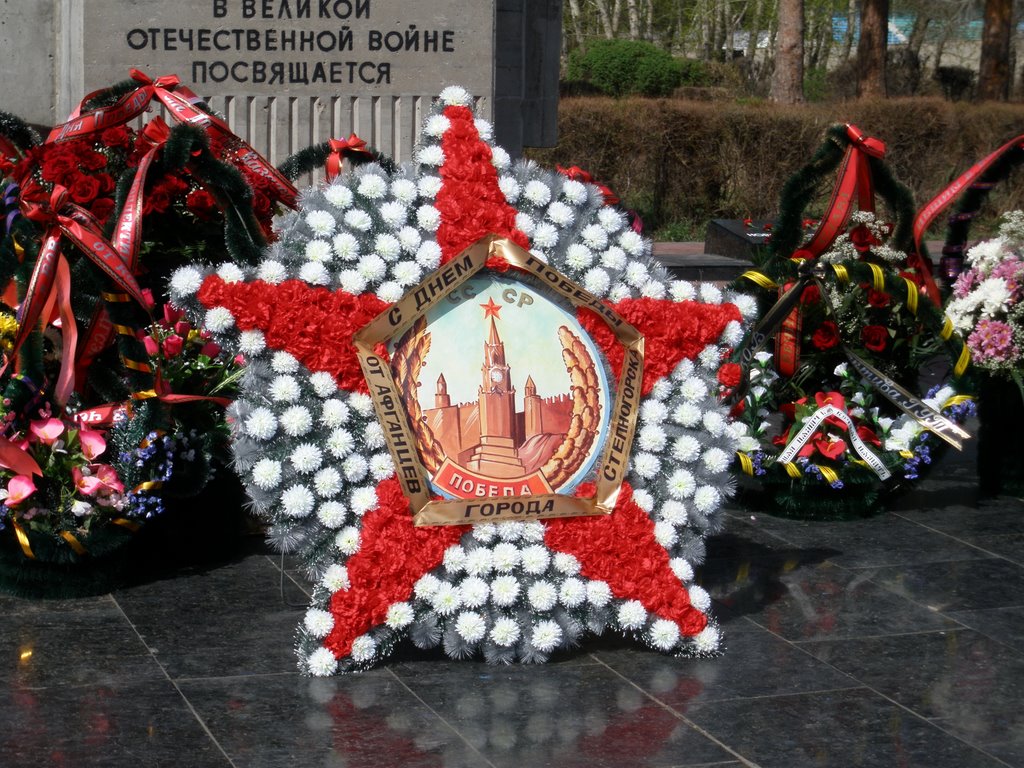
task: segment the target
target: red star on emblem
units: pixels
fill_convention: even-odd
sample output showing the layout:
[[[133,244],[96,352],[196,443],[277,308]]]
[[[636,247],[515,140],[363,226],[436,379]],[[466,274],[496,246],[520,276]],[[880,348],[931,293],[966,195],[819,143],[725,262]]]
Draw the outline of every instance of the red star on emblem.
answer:
[[[500,318],[499,313],[502,307],[494,302],[492,297],[488,297],[488,303],[479,305],[484,309],[485,313],[484,319],[491,317]]]

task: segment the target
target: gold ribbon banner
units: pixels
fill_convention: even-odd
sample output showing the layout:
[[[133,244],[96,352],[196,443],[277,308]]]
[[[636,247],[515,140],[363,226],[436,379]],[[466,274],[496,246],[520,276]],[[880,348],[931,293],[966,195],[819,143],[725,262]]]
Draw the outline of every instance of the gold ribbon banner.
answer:
[[[25,556],[30,559],[36,559],[34,554],[31,548],[28,536],[23,527],[16,521],[11,521],[19,544]]]
[[[397,477],[412,507],[415,525],[453,525],[609,514],[614,508],[625,475],[639,411],[645,346],[642,335],[604,302],[511,241],[489,234],[429,275],[353,337],[362,369],[395,465]],[[626,349],[612,410],[612,423],[598,463],[595,497],[587,498],[554,494],[481,498],[431,500],[429,476],[421,460],[407,412],[388,362],[374,351],[375,346],[401,334],[482,269],[490,257],[499,257],[529,274],[576,307],[584,307],[598,314]]]
[[[61,531],[59,535],[63,538],[74,552],[81,557],[87,555],[87,550],[75,536],[70,531]]]

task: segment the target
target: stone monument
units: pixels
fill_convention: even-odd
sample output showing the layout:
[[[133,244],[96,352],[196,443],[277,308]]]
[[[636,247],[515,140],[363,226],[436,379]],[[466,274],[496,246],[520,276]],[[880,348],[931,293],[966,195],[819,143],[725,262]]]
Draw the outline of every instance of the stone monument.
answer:
[[[62,122],[85,93],[125,79],[133,66],[153,77],[174,73],[227,119],[233,130],[276,164],[303,146],[354,133],[398,161],[409,160],[428,101],[446,85],[460,84],[478,98],[478,110],[494,122],[497,142],[516,155],[525,146],[553,146],[557,137],[557,93],[562,3],[531,0],[173,0],[0,0],[0,41],[9,61],[0,84],[0,108],[43,126]]]

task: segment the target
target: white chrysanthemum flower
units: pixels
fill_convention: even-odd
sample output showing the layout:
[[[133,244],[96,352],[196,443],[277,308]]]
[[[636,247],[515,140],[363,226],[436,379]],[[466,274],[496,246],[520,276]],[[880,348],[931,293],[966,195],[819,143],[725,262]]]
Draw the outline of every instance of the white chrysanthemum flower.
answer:
[[[693,435],[682,435],[673,442],[672,449],[672,456],[678,461],[685,463],[690,463],[696,460],[700,453],[701,444]]]
[[[395,281],[385,281],[380,285],[376,291],[377,297],[386,303],[391,304],[400,300],[404,294],[404,290],[401,284]]]
[[[674,387],[669,378],[660,378],[653,385],[650,393],[650,397],[659,401],[664,400],[674,393]]]
[[[639,287],[640,293],[642,297],[653,299],[663,299],[666,294],[666,289],[663,283],[652,278]]]
[[[636,287],[639,287],[649,280],[649,274],[647,266],[640,262],[632,261],[627,264],[625,271],[625,280],[630,284]]]
[[[586,186],[581,182],[571,179],[565,179],[562,184],[561,195],[573,205],[577,206],[581,205],[587,201],[588,195]]]
[[[571,609],[579,606],[587,599],[587,587],[585,582],[578,578],[571,577],[564,580],[559,589],[558,599],[561,604]]]
[[[436,231],[440,223],[441,219],[440,211],[432,205],[422,205],[417,210],[416,214],[417,218],[417,222],[421,229],[431,232]]]
[[[528,214],[521,211],[516,213],[515,220],[517,229],[518,229],[531,238],[536,228],[537,222]]]
[[[556,621],[550,620],[540,622],[534,627],[530,638],[532,645],[540,651],[546,653],[551,652],[561,643],[563,634],[561,627]]]
[[[339,531],[335,538],[335,545],[340,552],[345,555],[351,555],[358,551],[360,546],[360,534],[358,528],[353,526],[349,526]]]
[[[429,117],[424,125],[423,132],[426,135],[435,138],[440,138],[450,126],[450,120],[442,114],[436,114]]]
[[[497,535],[500,540],[504,542],[514,542],[522,538],[525,524],[521,522],[506,522],[496,528]]]
[[[309,226],[315,237],[328,237],[333,233],[336,227],[336,221],[333,215],[327,211],[319,210],[313,210],[306,213],[305,218],[306,224]]]
[[[468,574],[474,576],[479,576],[489,574],[493,567],[492,553],[491,550],[485,547],[480,547],[472,550],[467,554],[465,569]]]
[[[603,581],[589,581],[587,584],[587,599],[590,604],[597,608],[602,608],[608,604],[612,598],[612,593],[609,585]]]
[[[757,315],[757,302],[755,298],[747,294],[739,293],[732,293],[729,297],[729,301],[736,306],[744,319],[750,321]]]
[[[372,226],[372,219],[370,215],[362,209],[354,208],[346,211],[343,218],[345,225],[351,229],[362,232],[369,230]]]
[[[712,486],[702,485],[694,492],[693,505],[700,512],[706,514],[712,511],[718,507],[721,501],[721,496],[718,490]]]
[[[187,266],[176,270],[171,279],[169,287],[172,298],[180,299],[191,295],[197,292],[203,284],[203,274],[197,267]]]
[[[720,304],[723,298],[721,290],[712,283],[706,282],[701,282],[699,289],[699,295],[701,302],[712,304]]]
[[[275,488],[280,483],[282,475],[282,468],[280,462],[267,458],[258,461],[252,468],[252,478],[254,485],[263,490],[269,490]]]
[[[442,180],[437,176],[425,175],[420,178],[417,185],[418,189],[420,195],[427,198],[435,198],[442,186]]]
[[[239,342],[239,351],[244,355],[256,355],[263,351],[266,347],[265,338],[262,332],[258,330],[246,330],[241,332]]]
[[[308,262],[300,267],[298,278],[311,285],[326,285],[330,283],[331,279],[331,275],[327,268],[322,263],[316,262]]]
[[[276,402],[295,402],[301,395],[301,387],[295,377],[288,375],[279,375],[272,380],[268,388],[268,393],[271,399]]]
[[[623,214],[615,208],[604,206],[598,212],[598,221],[603,228],[610,233],[616,232],[623,228],[626,224],[626,220]]]
[[[539,521],[532,521],[521,523],[521,537],[524,541],[533,542],[540,542],[544,540],[546,531],[546,527]]]
[[[508,542],[503,542],[496,545],[492,551],[492,565],[494,569],[499,572],[508,572],[512,570],[519,564],[520,556],[519,550],[515,545]],[[507,527],[503,525],[502,528]]]
[[[340,259],[347,261],[354,261],[360,256],[360,247],[358,239],[349,232],[340,232],[332,239],[333,250]]]
[[[347,569],[344,565],[337,564],[333,564],[325,570],[320,582],[332,593],[349,589],[351,585]]]
[[[386,442],[384,431],[379,421],[373,420],[365,425],[363,433],[363,441],[366,447],[372,450],[378,449],[384,447]]]
[[[700,612],[705,613],[711,608],[711,598],[708,592],[698,585],[692,585],[688,588],[688,592],[692,606]]]
[[[612,246],[603,252],[601,259],[601,263],[609,269],[618,271],[625,268],[628,260],[627,253],[617,246]]]
[[[353,491],[349,498],[349,506],[354,514],[361,516],[377,507],[378,501],[375,488],[367,486],[363,486]]]
[[[374,173],[365,173],[360,178],[357,187],[357,192],[364,197],[375,200],[382,198],[386,195],[388,186],[387,181],[381,176]]]
[[[685,402],[672,412],[672,419],[678,423],[685,427],[693,427],[700,423],[703,416],[701,409],[694,403]]]
[[[521,552],[521,561],[524,572],[534,575],[538,575],[546,571],[550,559],[550,555],[547,549],[542,546],[531,546],[524,548]]]
[[[675,527],[671,524],[665,521],[658,521],[654,527],[654,536],[657,542],[666,548],[670,548],[675,545],[678,540],[678,534]]]
[[[559,201],[554,201],[548,207],[546,213],[546,217],[556,225],[562,227],[570,226],[575,219],[575,211],[568,205]]]
[[[377,281],[384,277],[387,271],[387,264],[383,259],[375,254],[368,254],[360,258],[356,267],[357,272],[368,281]]]
[[[533,243],[535,247],[547,249],[553,247],[558,243],[559,232],[557,228],[548,222],[540,222],[536,227],[533,234]]]
[[[331,374],[321,371],[310,374],[308,380],[315,393],[321,398],[325,398],[337,391],[337,386]]]
[[[485,141],[490,141],[493,137],[493,128],[489,121],[481,118],[474,119],[474,124],[481,139]]]
[[[445,551],[443,557],[443,564],[446,570],[454,574],[464,571],[467,557],[466,550],[460,545],[456,544],[448,547]]]
[[[378,210],[381,216],[389,227],[396,230],[403,226],[406,222],[408,217],[408,209],[405,205],[396,201],[390,201],[383,204]]]
[[[347,509],[344,504],[337,501],[325,501],[317,510],[317,518],[324,526],[330,529],[335,529],[343,525],[347,518]]]
[[[401,243],[395,235],[388,233],[383,233],[376,237],[374,243],[374,249],[375,253],[383,258],[387,261],[395,261],[401,253],[402,249]]]
[[[718,629],[713,626],[706,626],[694,639],[693,644],[697,651],[703,653],[712,653],[718,649],[720,641],[720,635]]]
[[[576,270],[582,270],[588,268],[593,262],[593,255],[591,251],[583,245],[578,243],[573,243],[566,248],[565,257],[565,263],[567,267]]]
[[[393,275],[397,284],[401,286],[408,286],[418,282],[422,274],[422,269],[415,261],[402,261],[395,265],[393,269]]]
[[[487,601],[490,594],[490,589],[486,581],[475,576],[471,576],[463,580],[459,586],[461,591],[464,606],[472,608],[478,608],[484,605]]]
[[[664,448],[667,441],[667,436],[663,428],[656,424],[647,424],[641,428],[637,438],[637,445],[642,451],[661,452]]]
[[[442,581],[434,594],[430,599],[431,604],[435,612],[442,616],[451,616],[462,606],[461,593],[457,587],[447,582]]]
[[[698,355],[698,360],[701,366],[707,370],[717,370],[721,364],[722,352],[720,348],[714,345],[707,345]]]
[[[491,146],[491,153],[492,155],[491,160],[492,164],[497,170],[502,171],[508,168],[511,164],[511,159],[508,153],[501,146]]]
[[[350,482],[357,482],[363,479],[367,475],[369,468],[369,464],[366,458],[358,454],[351,454],[342,462],[342,470],[345,474],[345,478]]]
[[[423,600],[430,601],[441,587],[442,581],[432,574],[428,573],[419,578],[414,586],[414,593],[416,597]]]
[[[351,191],[345,184],[338,182],[328,186],[323,190],[323,194],[328,203],[337,208],[342,209],[348,208],[353,203],[353,195]]]
[[[543,611],[547,611],[554,607],[557,601],[558,594],[553,584],[547,581],[538,581],[529,586],[527,593],[527,598],[532,607],[536,610]]]
[[[571,575],[579,573],[581,566],[577,558],[569,553],[555,552],[553,558],[553,563],[555,570],[562,574]]]
[[[235,320],[233,315],[227,308],[218,306],[210,309],[205,313],[204,325],[206,329],[213,333],[222,333],[234,326]]]
[[[401,629],[407,627],[413,622],[415,615],[413,608],[408,602],[398,602],[389,606],[385,620],[385,624],[392,629]]]
[[[501,176],[498,181],[499,188],[508,202],[514,204],[518,199],[521,193],[521,187],[518,181],[513,176]]]
[[[693,495],[696,490],[696,482],[692,473],[685,469],[677,469],[669,478],[667,482],[667,490],[672,497],[678,499],[686,498]]]
[[[354,294],[359,294],[363,292],[366,287],[368,282],[367,278],[354,269],[342,270],[338,275],[339,284],[342,290]]]
[[[471,611],[462,611],[456,619],[455,626],[456,632],[467,642],[474,643],[483,639],[486,634],[487,628],[487,623],[484,617],[479,613]]]
[[[322,498],[328,498],[337,495],[341,490],[343,486],[343,482],[340,473],[333,467],[327,467],[317,472],[313,480],[313,486],[316,494]],[[293,463],[295,454],[293,452]]]
[[[284,411],[281,415],[280,420],[280,424],[285,433],[292,437],[300,437],[308,433],[312,427],[312,417],[308,409],[302,406],[292,406]]]
[[[444,88],[440,93],[438,98],[441,104],[449,106],[462,106],[469,107],[473,105],[473,100],[469,92],[460,86],[451,85]]]
[[[411,180],[402,178],[393,181],[391,185],[391,192],[395,200],[403,204],[407,205],[414,201],[418,193],[416,184]]]
[[[636,487],[633,491],[633,500],[636,505],[647,514],[652,513],[654,506],[654,499],[651,493],[644,489]]]
[[[635,256],[640,255],[644,249],[644,242],[642,237],[637,233],[630,229],[626,229],[618,238],[618,244],[629,254]]]
[[[275,351],[271,357],[271,368],[275,373],[282,374],[287,374],[296,372],[299,367],[299,361],[291,354],[285,351]]]
[[[724,415],[718,411],[708,411],[703,416],[701,420],[705,430],[713,436],[717,437],[723,434],[727,427],[728,423]]]
[[[730,455],[720,448],[716,447],[712,447],[707,450],[702,458],[702,462],[709,473],[714,474],[725,472],[728,468],[731,461]]]
[[[375,412],[372,398],[366,393],[357,392],[352,394],[349,399],[349,403],[352,409],[361,416],[368,417]],[[375,425],[377,430],[381,430],[379,423],[374,422],[374,425],[367,425],[364,437],[369,445],[370,440],[371,430]],[[383,444],[383,440],[378,441],[374,441],[374,445],[369,447],[378,447]]]
[[[490,584],[491,600],[496,606],[505,607],[512,605],[518,598],[520,590],[520,585],[518,580],[514,576],[508,575],[503,575],[496,577]]]
[[[307,609],[304,619],[304,626],[309,635],[317,639],[321,639],[327,636],[333,628],[334,624],[334,617],[330,612],[314,608]]]
[[[335,674],[337,670],[337,660],[333,653],[328,649],[324,647],[319,647],[308,656],[306,660],[306,666],[310,674],[317,677],[326,677]]]
[[[274,412],[268,408],[264,407],[258,407],[248,414],[245,420],[245,433],[258,440],[268,440],[275,434],[278,426],[277,418]]]
[[[584,275],[583,284],[584,288],[591,293],[600,296],[606,293],[610,284],[610,276],[605,270],[599,267],[595,267],[588,270]]]
[[[369,635],[363,635],[358,637],[353,641],[351,649],[351,655],[354,660],[358,662],[368,662],[372,660],[376,652],[376,644],[373,638]]]
[[[403,226],[398,233],[398,239],[403,252],[412,255],[416,253],[422,241],[419,231],[415,228],[410,226]]]
[[[315,504],[314,494],[306,486],[296,484],[285,490],[281,496],[281,508],[285,515],[292,518],[302,518],[308,516],[313,509]]]
[[[677,302],[693,300],[696,296],[696,291],[691,282],[680,280],[672,282],[669,288],[670,295],[673,301]]]
[[[730,321],[726,326],[722,335],[722,342],[730,346],[736,346],[742,339],[744,334],[743,329],[739,322],[735,321]]]
[[[673,648],[679,640],[680,634],[677,623],[664,619],[659,619],[653,622],[650,632],[650,640],[653,646],[663,651],[667,651]]]
[[[491,639],[499,646],[504,647],[510,646],[518,642],[521,632],[519,625],[514,619],[507,617],[502,617],[496,620],[490,634]]]
[[[272,259],[268,259],[261,262],[257,270],[257,277],[258,279],[271,284],[278,284],[287,278],[287,268],[280,262]]]
[[[425,270],[431,270],[435,269],[439,266],[442,253],[440,246],[434,240],[424,240],[417,250],[416,257],[416,262],[422,266]]]
[[[686,523],[688,516],[685,504],[677,500],[670,499],[664,502],[659,512],[661,519],[670,524],[676,526],[681,526]]]
[[[584,244],[593,250],[604,250],[608,244],[608,233],[600,224],[592,224],[585,227],[582,231],[580,236]]]
[[[694,574],[693,568],[689,562],[682,558],[674,558],[670,560],[670,566],[674,573],[683,583],[687,583],[693,580]]]
[[[349,416],[349,408],[345,402],[336,398],[332,398],[324,401],[321,413],[321,418],[325,426],[333,428],[339,426],[347,421]],[[332,453],[338,454],[332,450]]]
[[[617,614],[617,619],[622,628],[629,630],[635,630],[641,628],[646,621],[647,612],[639,600],[631,600],[622,604],[619,608]]]
[[[640,414],[640,420],[645,424],[659,424],[667,418],[668,412],[667,406],[659,400],[646,399],[641,403]]]
[[[651,453],[639,452],[634,454],[630,462],[632,471],[641,478],[648,479],[652,478],[660,472],[661,468],[661,463],[657,456]]]
[[[385,452],[373,455],[370,459],[369,465],[370,473],[375,480],[379,482],[390,477],[394,474],[394,465],[390,454]]]
[[[705,381],[696,376],[691,376],[684,380],[679,388],[679,393],[684,400],[688,402],[695,402],[703,399],[707,397],[709,388]]]
[[[231,284],[236,283],[244,279],[244,273],[240,267],[232,262],[228,262],[217,268],[217,275],[226,283]]]
[[[437,167],[442,165],[445,160],[445,155],[440,145],[432,144],[420,148],[415,157],[415,161],[422,165]]]

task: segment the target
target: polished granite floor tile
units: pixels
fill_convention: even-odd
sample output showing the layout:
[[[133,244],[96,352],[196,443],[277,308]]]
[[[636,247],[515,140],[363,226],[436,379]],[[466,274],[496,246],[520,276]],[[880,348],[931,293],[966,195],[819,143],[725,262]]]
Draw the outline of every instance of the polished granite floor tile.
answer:
[[[891,699],[929,719],[942,719],[946,730],[982,746],[1002,740],[1013,734],[1024,734],[1024,712],[1019,705],[1024,699],[1024,656],[970,629],[843,641],[801,643],[810,653]],[[1024,751],[1017,759],[1024,762]]]
[[[870,690],[861,688],[807,694],[732,699],[696,705],[688,714],[688,718],[761,768],[964,768],[1005,768],[1006,764]]]
[[[1024,502],[1007,497],[1001,497],[994,500],[984,500],[975,505],[968,507],[950,504],[943,504],[932,507],[918,507],[897,512],[899,516],[969,542],[986,535],[1003,535],[1021,531],[1021,516],[1024,512]]]
[[[1013,533],[986,535],[972,537],[972,543],[980,549],[993,555],[1005,558],[1019,565],[1024,566],[1024,532],[1017,531]],[[1020,513],[1020,518],[1024,521],[1024,508]]]
[[[35,690],[17,684],[0,687],[0,763],[6,768],[41,768],[45,766],[86,768],[231,768],[229,760],[205,731],[173,684],[166,680],[132,683],[126,676],[115,685],[66,686]]]
[[[872,572],[871,580],[896,594],[924,606],[933,611],[948,611],[971,610],[1024,605],[1024,593],[1021,588],[1024,583],[1024,567],[1000,558],[989,558],[980,560],[924,564],[878,569]]]
[[[309,679],[290,674],[182,681],[181,688],[236,768],[278,768],[282,766],[344,766],[348,768],[383,768],[387,766],[471,768],[490,766],[489,762],[449,725],[434,713],[386,668],[356,675],[326,679]]]
[[[977,631],[994,640],[1014,649],[1020,653],[1024,654],[1024,606],[1010,606],[1012,607],[947,612],[949,616],[960,623]]]

